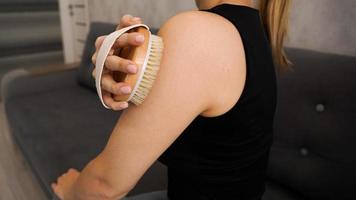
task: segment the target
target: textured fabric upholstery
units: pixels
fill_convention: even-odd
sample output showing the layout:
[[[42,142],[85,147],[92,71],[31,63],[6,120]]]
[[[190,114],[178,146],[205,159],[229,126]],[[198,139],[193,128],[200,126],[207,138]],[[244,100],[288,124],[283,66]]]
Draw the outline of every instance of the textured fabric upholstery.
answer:
[[[294,64],[294,71],[280,76],[278,80],[278,99],[275,123],[275,132],[274,143],[271,153],[269,172],[269,178],[284,186],[292,189],[306,198],[314,200],[321,199],[356,199],[356,145],[356,58],[295,49],[290,49],[288,52]]]
[[[47,194],[51,197],[51,191],[50,184],[60,175],[68,169],[72,167],[81,169],[103,149],[114,126],[121,113],[104,109],[101,104],[95,93],[77,84],[76,78],[77,70],[69,70],[64,72],[43,76],[30,77],[21,76],[6,85],[16,90],[11,93],[10,98],[6,98],[5,105],[7,115],[13,136],[43,187]],[[155,190],[164,189],[166,180],[165,169],[160,163],[155,163],[138,184],[131,194],[135,194]]]

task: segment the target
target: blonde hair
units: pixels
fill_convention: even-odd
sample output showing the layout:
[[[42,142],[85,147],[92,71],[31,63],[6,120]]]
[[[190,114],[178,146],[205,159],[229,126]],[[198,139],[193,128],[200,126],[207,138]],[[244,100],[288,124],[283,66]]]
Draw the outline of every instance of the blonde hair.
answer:
[[[284,42],[288,32],[289,13],[291,0],[260,0],[260,6],[259,4],[261,17],[267,32],[272,50],[275,64],[278,72],[283,72],[291,69],[291,63],[288,59],[286,54],[284,50]]]

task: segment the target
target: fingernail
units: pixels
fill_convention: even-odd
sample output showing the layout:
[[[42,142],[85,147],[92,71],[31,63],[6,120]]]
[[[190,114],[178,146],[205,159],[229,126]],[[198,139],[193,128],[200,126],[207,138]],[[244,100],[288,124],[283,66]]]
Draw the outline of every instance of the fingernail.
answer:
[[[120,107],[122,109],[124,109],[128,107],[128,103],[126,102],[125,102],[121,104]]]
[[[138,35],[138,37],[137,35],[135,39],[137,43],[138,41],[139,43],[144,42],[144,36],[142,35]]]
[[[128,65],[127,70],[131,73],[136,73],[137,71],[137,67],[134,65]]]
[[[131,93],[131,89],[130,86],[123,86],[125,87],[121,87],[120,89],[122,93],[126,94],[130,94]]]

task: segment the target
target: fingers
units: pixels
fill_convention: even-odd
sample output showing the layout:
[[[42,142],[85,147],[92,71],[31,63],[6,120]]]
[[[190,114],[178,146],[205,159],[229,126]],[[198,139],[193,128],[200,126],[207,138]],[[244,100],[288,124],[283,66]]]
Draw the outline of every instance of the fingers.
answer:
[[[56,192],[57,190],[57,184],[56,183],[52,183],[51,186],[53,191]]]
[[[96,74],[97,68],[95,67],[92,72],[92,75],[95,80],[96,78]],[[101,77],[103,74],[111,73],[109,70],[104,67],[102,73]]]
[[[110,71],[118,71],[130,74],[135,74],[137,71],[137,67],[135,63],[133,61],[129,60],[116,56],[108,56],[105,62],[105,67]]]
[[[103,42],[107,36],[106,35],[104,36],[100,36],[96,39],[95,44],[96,49],[99,49],[101,46]]]
[[[134,17],[130,15],[124,15],[121,19],[119,23],[119,25],[118,25],[116,30],[118,30],[135,24],[139,24],[142,23],[142,19],[138,17]]]
[[[56,196],[57,197],[60,199],[63,199],[63,195],[61,190],[60,190],[56,184],[52,183],[51,186],[52,189]]]
[[[92,58],[91,59],[93,64],[95,65],[96,63],[97,58],[98,54],[98,51],[96,51],[92,56]],[[108,55],[109,56],[114,55],[114,51],[115,50],[111,49]]]
[[[105,61],[105,66],[102,77],[101,81],[103,100],[105,104],[114,110],[121,110],[126,108],[129,106],[128,102],[117,102],[114,100],[112,95],[126,95],[131,93],[132,88],[127,84],[122,82],[118,83],[113,79],[112,73],[108,73],[108,71],[118,71],[131,74],[137,73],[138,70],[136,64],[132,61],[117,56],[113,56],[114,52],[114,49],[119,49],[128,46],[138,46],[143,44],[145,40],[144,36],[142,34],[135,32],[126,33],[116,40],[108,56]],[[133,25],[142,23],[142,20],[140,18],[129,15],[124,15],[121,19],[117,30]],[[95,43],[96,51],[92,57],[92,61],[95,65],[96,63],[98,52],[104,41],[107,36],[101,36],[97,38]],[[95,78],[96,70],[95,67],[91,75]]]
[[[137,46],[142,45],[145,39],[143,35],[139,33],[135,32],[131,32],[133,33],[126,33],[122,35],[118,38],[113,46],[113,49],[124,48],[122,47],[131,46]]]
[[[93,55],[91,59],[93,64],[95,65],[96,63],[97,55],[97,53],[98,55],[97,50]]]
[[[106,105],[113,110],[117,111],[122,110],[128,107],[128,102],[115,102],[113,98],[112,97],[112,96],[109,92],[103,91],[103,100]]]
[[[126,95],[131,93],[132,88],[127,84],[123,82],[117,83],[113,78],[111,74],[105,74],[102,76],[102,80],[101,85],[103,90],[112,94],[117,95]]]
[[[68,171],[68,173],[79,173],[79,171],[73,168],[70,168]]]
[[[102,95],[104,103],[111,109],[117,111],[122,110],[128,107],[128,102],[118,102],[113,99],[112,95],[126,95],[131,93],[132,92],[132,88],[130,86],[123,82],[117,83],[113,78],[112,74],[110,73],[105,72],[102,76],[101,87],[102,85]],[[95,70],[94,68],[93,75],[95,78]]]
[[[106,37],[107,36],[101,36],[97,38],[95,42],[95,46],[96,50],[95,52],[92,56],[91,60],[94,65],[96,62],[98,51],[102,45]]]
[[[137,73],[137,69],[138,70],[136,65],[133,61],[122,58],[117,56],[113,56],[111,55],[110,57],[109,55],[105,61],[105,66],[104,71],[119,71],[124,73],[133,74]],[[93,69],[92,74],[93,78],[95,78],[96,70],[96,68]],[[93,62],[94,64],[96,60],[96,54],[94,54],[92,58]]]
[[[128,107],[128,102],[118,102],[113,99],[112,95],[126,95],[131,93],[132,92],[132,88],[130,86],[123,82],[117,83],[113,78],[112,74],[110,73],[104,72],[106,73],[103,73],[101,84],[102,88],[102,95],[104,103],[111,109],[117,111],[122,110]],[[93,76],[95,76],[95,72],[93,72]]]
[[[128,46],[139,46],[143,44],[145,40],[144,36],[142,34],[135,32],[131,33],[126,33],[122,35],[116,40],[109,53],[109,55],[113,55],[115,51],[113,50],[118,49]],[[104,40],[105,40],[106,36],[102,36],[98,37],[95,43],[96,51],[93,55],[91,59],[93,64],[95,64],[97,59],[98,51],[102,45]]]
[[[118,38],[113,46],[111,52],[109,53],[113,54],[113,49],[121,48],[127,46],[131,45],[132,46],[137,46],[141,45],[144,41],[145,39],[143,35],[139,33],[135,32],[131,32],[133,33],[126,33],[122,35]],[[96,39],[95,43],[96,51],[98,51],[102,45],[104,41],[107,36],[105,35],[106,36],[101,36]]]
[[[58,198],[63,199],[63,193],[61,189],[59,188],[57,184],[53,183],[52,182],[51,187],[52,189],[57,196]]]
[[[94,68],[92,72],[92,76],[95,80],[96,76],[95,78],[96,72],[96,68]]]

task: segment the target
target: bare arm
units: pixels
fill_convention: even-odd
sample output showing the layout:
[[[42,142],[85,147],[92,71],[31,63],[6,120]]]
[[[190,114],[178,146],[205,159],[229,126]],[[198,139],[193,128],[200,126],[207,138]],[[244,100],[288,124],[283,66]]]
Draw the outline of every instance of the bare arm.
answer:
[[[143,104],[137,107],[131,106],[124,111],[115,127],[106,147],[101,154],[88,164],[75,183],[67,200],[74,199],[116,199],[124,197],[133,187],[151,165],[176,139],[193,120],[200,114],[210,109],[211,105],[216,101],[216,87],[221,88],[225,83],[214,83],[216,76],[227,80],[230,73],[226,66],[218,67],[224,64],[221,60],[217,60],[211,55],[218,54],[219,45],[227,45],[230,41],[225,44],[215,40],[209,43],[210,38],[219,35],[221,31],[210,31],[211,22],[207,23],[206,19],[200,21],[199,14],[188,13],[172,18],[161,29],[159,35],[164,38],[165,48],[160,71],[154,86]],[[229,56],[222,52],[220,57]]]

